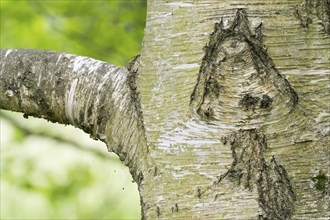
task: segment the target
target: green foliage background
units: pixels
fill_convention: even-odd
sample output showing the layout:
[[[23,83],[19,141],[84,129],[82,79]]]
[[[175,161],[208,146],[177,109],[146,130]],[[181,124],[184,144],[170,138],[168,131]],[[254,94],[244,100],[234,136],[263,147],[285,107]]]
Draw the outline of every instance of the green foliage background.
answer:
[[[38,119],[24,119],[21,114],[0,111],[0,151],[1,155],[0,168],[1,179],[0,184],[0,219],[7,219],[114,219],[140,219],[139,197],[136,184],[132,180],[127,168],[120,163],[117,157],[106,152],[105,144],[91,140],[87,135],[76,129],[55,124],[50,124]],[[141,45],[146,16],[146,0],[70,1],[53,0],[35,1],[0,0],[1,25],[0,42],[0,48],[32,48],[58,51],[91,57],[119,65],[124,65],[135,55],[139,52]]]

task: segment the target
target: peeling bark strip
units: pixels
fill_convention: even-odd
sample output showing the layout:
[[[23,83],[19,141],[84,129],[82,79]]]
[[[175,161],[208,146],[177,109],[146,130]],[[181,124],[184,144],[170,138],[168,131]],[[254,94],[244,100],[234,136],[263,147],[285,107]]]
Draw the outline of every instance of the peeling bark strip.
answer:
[[[215,29],[211,36],[208,44],[205,48],[205,55],[200,70],[197,83],[191,97],[191,106],[196,113],[204,120],[239,125],[243,122],[251,124],[258,123],[266,117],[275,120],[292,111],[295,107],[298,101],[298,96],[287,80],[280,74],[272,60],[268,55],[262,43],[262,23],[252,33],[245,10],[239,9],[231,25],[228,29],[224,29],[222,22],[215,24]]]
[[[219,183],[226,179],[228,179],[233,182],[237,182],[238,185],[242,185],[246,188],[252,191],[255,184],[257,187],[259,204],[264,213],[259,216],[259,219],[290,219],[293,209],[295,197],[290,181],[286,172],[285,168],[277,163],[274,156],[271,160],[269,165],[267,164],[264,158],[263,152],[267,146],[266,140],[264,135],[259,133],[256,129],[251,129],[247,130],[240,130],[229,137],[229,143],[231,147],[233,158],[234,159],[231,168],[219,178]]]

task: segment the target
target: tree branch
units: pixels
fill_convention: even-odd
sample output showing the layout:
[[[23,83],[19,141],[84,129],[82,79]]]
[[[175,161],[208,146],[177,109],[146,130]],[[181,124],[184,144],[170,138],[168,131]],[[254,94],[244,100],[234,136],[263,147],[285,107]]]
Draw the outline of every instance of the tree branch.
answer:
[[[91,58],[49,51],[22,49],[1,49],[0,98],[0,108],[24,113],[25,117],[32,116],[63,124],[70,124],[83,130],[94,138],[104,141],[107,145],[109,151],[113,151],[119,155],[120,159],[133,168],[138,146],[144,144],[143,128],[138,108],[139,104],[136,95],[131,86],[132,74],[124,67],[119,67]]]

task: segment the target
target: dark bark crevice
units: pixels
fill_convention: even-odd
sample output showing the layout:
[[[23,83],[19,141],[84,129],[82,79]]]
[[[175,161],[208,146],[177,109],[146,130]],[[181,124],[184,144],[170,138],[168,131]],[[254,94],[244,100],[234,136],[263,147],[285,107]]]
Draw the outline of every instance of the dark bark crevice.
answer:
[[[258,202],[263,212],[263,213],[259,215],[259,219],[290,219],[293,212],[294,204],[296,197],[284,166],[280,165],[273,156],[270,162],[265,162],[264,153],[267,147],[266,137],[259,131],[255,129],[251,129],[249,130],[240,130],[234,133],[227,138],[231,148],[233,159],[232,164],[228,171],[219,178],[218,184],[219,184],[227,179],[231,182],[237,183],[237,186],[242,186],[251,191],[256,187],[258,194]]]
[[[145,131],[144,124],[143,115],[140,98],[139,92],[137,84],[137,80],[139,76],[140,72],[140,65],[141,55],[139,54],[134,57],[131,60],[126,66],[126,67],[129,72],[128,79],[128,83],[131,90],[131,104],[134,108],[137,115],[139,129]]]

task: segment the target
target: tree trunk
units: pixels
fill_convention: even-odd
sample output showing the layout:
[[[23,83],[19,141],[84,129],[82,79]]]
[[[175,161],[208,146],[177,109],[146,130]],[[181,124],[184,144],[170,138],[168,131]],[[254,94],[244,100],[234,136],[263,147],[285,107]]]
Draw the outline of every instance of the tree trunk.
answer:
[[[1,108],[23,112],[55,121],[72,124],[101,139],[125,161],[139,185],[143,218],[150,219],[329,219],[329,132],[329,75],[330,17],[329,0],[260,1],[234,1],[194,0],[180,2],[168,0],[148,1],[147,22],[141,55],[126,68],[119,68],[119,75],[110,66],[101,71],[97,63],[87,62],[75,69],[73,64],[77,59],[62,60],[57,56],[51,58],[52,62],[45,68],[32,68],[38,62],[31,51],[25,52],[27,57],[34,56],[32,60],[22,59],[21,51],[9,58],[9,50],[2,51],[1,96]],[[40,93],[38,80],[25,80],[38,71],[54,74],[54,82],[64,76],[67,82],[56,94],[55,87],[44,83],[45,92]],[[99,78],[90,82],[88,76],[91,71]],[[61,72],[55,64],[59,59],[62,63]],[[93,95],[103,101],[91,102]],[[91,83],[86,92],[82,91],[86,83]],[[88,114],[89,105],[95,109]],[[68,102],[75,103],[73,108]]]
[[[329,2],[323,1],[294,1],[221,1],[149,1],[148,12],[141,62],[140,76],[138,81],[147,139],[154,168],[144,175],[144,186],[140,192],[143,199],[143,213],[147,219],[163,218],[200,219],[306,219],[325,218],[329,212],[328,189],[316,190],[312,178],[329,176],[329,153],[327,136],[329,132],[329,63]]]

